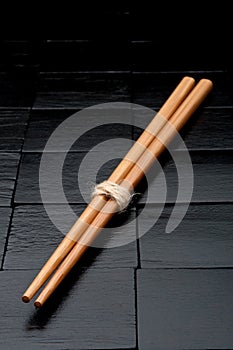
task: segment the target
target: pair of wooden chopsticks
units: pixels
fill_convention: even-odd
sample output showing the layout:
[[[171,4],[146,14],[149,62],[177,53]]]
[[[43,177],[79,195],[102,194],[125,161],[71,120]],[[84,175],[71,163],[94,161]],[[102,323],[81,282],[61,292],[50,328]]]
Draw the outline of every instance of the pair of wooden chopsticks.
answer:
[[[110,176],[108,180],[130,189],[135,188],[145,174],[160,155],[175,135],[185,124],[194,112],[201,104],[212,89],[213,85],[211,81],[207,79],[201,79],[195,86],[195,80],[191,77],[186,76],[180,82],[159,111],[158,114],[163,118],[156,118],[157,114],[155,116],[124,158]],[[110,220],[114,214],[118,209],[115,201],[102,195],[94,197],[52,255],[45,264],[22,296],[23,302],[29,302],[53,273],[52,276],[34,303],[35,307],[39,308],[43,305],[78,261],[103,228]]]

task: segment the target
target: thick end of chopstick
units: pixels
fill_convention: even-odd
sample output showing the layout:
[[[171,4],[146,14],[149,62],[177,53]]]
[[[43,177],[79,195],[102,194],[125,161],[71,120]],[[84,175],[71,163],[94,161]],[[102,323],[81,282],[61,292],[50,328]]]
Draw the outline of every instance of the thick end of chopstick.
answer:
[[[167,119],[169,119],[179,106],[184,100],[187,96],[195,84],[195,80],[194,78],[189,76],[185,76],[181,81],[179,84],[171,94],[161,108],[160,107],[159,114],[161,115]]]
[[[203,78],[199,81],[205,84],[207,88],[207,95],[213,88],[213,82],[209,79]]]

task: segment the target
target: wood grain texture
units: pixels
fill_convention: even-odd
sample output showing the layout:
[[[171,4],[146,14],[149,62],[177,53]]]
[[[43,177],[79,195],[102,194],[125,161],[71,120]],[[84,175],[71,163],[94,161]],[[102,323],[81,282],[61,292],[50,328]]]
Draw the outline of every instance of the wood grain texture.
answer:
[[[162,214],[159,219],[149,231],[141,237],[139,241],[140,251],[140,259],[142,268],[205,268],[233,267],[233,225],[232,214],[233,206],[231,202],[228,204],[193,204],[189,206],[188,211],[182,221],[176,229],[169,234],[164,232],[173,207],[165,206]],[[160,208],[158,204],[147,208],[146,212],[142,215],[138,217],[138,224],[139,236],[148,223],[153,221],[159,214]],[[178,220],[182,213],[182,205],[179,205],[180,209],[173,221]]]
[[[9,225],[11,213],[11,208],[6,208],[0,207],[0,219],[1,217],[0,224],[0,264],[1,264],[3,257],[6,241],[7,236],[8,232]]]
[[[129,73],[113,73],[105,74],[102,72],[101,74],[95,73],[91,74],[79,73],[66,73],[43,74],[41,77],[37,87],[37,93],[33,109],[44,108],[61,108],[74,109],[76,110],[102,103],[113,102],[130,102],[130,78]]]
[[[21,139],[1,139],[0,137],[0,152],[6,153],[11,152],[20,152],[22,148],[23,144],[23,140]]]
[[[23,143],[24,135],[28,120],[29,116],[29,110],[25,109],[26,110],[8,109],[0,109],[0,152],[10,152],[8,151],[18,152],[20,151]]]
[[[212,202],[231,201],[233,197],[232,184],[232,174],[233,154],[231,150],[223,152],[219,151],[207,151],[203,152],[193,151],[190,154],[193,169],[194,179],[192,202]],[[163,171],[167,181],[167,202],[172,204],[176,200],[178,181],[175,163],[180,166],[183,182],[188,174],[186,154],[181,151],[175,151],[175,161],[168,155],[161,157],[150,170],[147,175],[150,180],[150,185],[149,189],[154,195],[149,198],[149,203],[159,203],[163,200],[164,194]],[[16,203],[41,203],[41,199],[39,189],[39,170],[41,155],[40,153],[23,154],[16,191],[16,195],[15,199]],[[79,189],[77,181],[78,169],[85,153],[80,152],[78,153],[68,153],[63,168],[63,184],[65,193],[70,203],[85,203]],[[118,164],[120,160],[114,158],[114,150],[107,149],[113,161],[109,161],[102,166],[97,175],[97,183],[105,180],[112,172]],[[142,204],[147,200],[148,190],[145,178],[137,187],[136,192],[140,194],[137,198],[138,202]],[[49,178],[46,185],[51,196],[50,203],[57,203],[57,199],[56,184]],[[100,155],[96,154],[92,163],[87,165],[86,174],[90,174],[97,168],[100,161]],[[50,153],[48,160],[48,164],[53,170],[53,162],[60,159],[60,153]],[[91,190],[88,186],[84,191],[85,198],[89,198]],[[184,186],[184,189],[179,201],[185,200],[187,194]],[[208,182],[205,180],[208,175]]]
[[[42,152],[49,138],[59,125],[70,117],[77,113],[77,119],[79,116],[79,111],[52,109],[53,110],[33,110],[30,117],[30,121],[25,140],[23,150],[25,152]],[[109,125],[101,125],[87,132],[83,135],[72,145],[71,151],[73,152],[88,151],[101,142],[103,142],[112,138],[120,138],[132,139],[132,126],[114,123],[114,112],[108,116],[109,121]],[[87,125],[91,125],[91,121],[95,126],[97,117],[93,111],[91,115],[88,116]],[[62,150],[60,144],[58,149]],[[99,116],[101,112],[97,112]],[[83,115],[81,120],[83,121]],[[63,150],[66,150],[64,146]]]
[[[232,331],[233,323],[233,309],[232,305],[233,285],[232,280],[233,274],[232,270],[218,269],[220,270],[174,270],[176,269],[167,270],[163,269],[159,270],[144,269],[137,271],[138,289],[138,318],[139,340],[139,349],[147,350],[156,349],[201,349],[232,349],[233,335]]]
[[[56,295],[55,294],[46,308],[36,311],[33,304],[26,305],[21,302],[20,297],[25,287],[34,276],[35,271],[0,271],[1,286],[0,297],[0,350],[21,350],[25,349],[36,350],[44,349],[49,350],[53,348],[58,350],[67,349],[87,350],[94,349],[117,349],[122,348],[131,349],[135,348],[136,341],[135,326],[134,283],[133,269],[101,269],[75,270],[63,284]]]
[[[24,137],[25,128],[27,124],[29,116],[29,110],[27,109],[23,110],[11,109],[0,109],[0,138],[3,139],[23,139]]]
[[[67,154],[63,167],[63,185],[66,196],[69,203],[86,203],[85,198],[89,199],[92,191],[92,187],[95,182],[99,183],[106,179],[112,172],[120,161],[122,159],[115,159],[115,153],[114,149],[110,149],[106,149],[106,153],[112,160],[105,163],[102,160],[103,154],[93,153],[92,163],[87,162],[82,178],[85,179],[88,186],[82,190],[85,197],[84,199],[81,193],[78,184],[78,173],[81,162],[86,154],[85,152],[71,153],[71,152]],[[24,153],[22,159],[16,191],[15,199],[16,203],[40,203],[42,202],[39,189],[39,170],[42,153]],[[48,178],[48,181],[45,185],[51,195],[49,202],[52,203],[61,203],[57,196],[57,188],[52,178]],[[61,153],[48,153],[48,170],[50,166],[52,171],[56,159],[59,160],[62,155]],[[94,174],[95,169],[97,173],[97,179],[93,178],[91,182],[87,177],[91,174]],[[103,166],[99,169],[99,165],[102,161]]]
[[[18,166],[20,158],[20,155],[17,153],[0,153],[0,206],[7,206],[11,205],[11,202],[15,185],[16,178]]]
[[[40,269],[56,248],[64,237],[62,233],[50,220],[43,206],[39,205],[34,206],[25,205],[16,207],[13,218],[12,227],[9,239],[7,253],[6,253],[4,269],[27,269],[30,265],[30,269]],[[132,243],[114,248],[90,248],[78,265],[82,267],[92,266],[97,268],[112,267],[137,267],[137,259],[136,232],[135,211],[131,211],[123,213],[110,222],[111,232],[108,231],[108,237],[101,240],[102,246],[115,242],[120,237],[127,235],[132,238]],[[55,206],[50,206],[53,213],[57,215],[57,219],[60,223],[65,232],[69,230],[73,223],[68,221],[67,207],[60,205]],[[86,206],[75,206],[72,207],[77,216],[80,216]],[[128,226],[123,226],[128,223]]]

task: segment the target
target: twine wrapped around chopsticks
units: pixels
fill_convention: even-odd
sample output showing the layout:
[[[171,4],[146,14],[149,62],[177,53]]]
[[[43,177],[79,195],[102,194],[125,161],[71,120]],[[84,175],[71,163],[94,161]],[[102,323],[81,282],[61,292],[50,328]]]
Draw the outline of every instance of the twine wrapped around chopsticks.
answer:
[[[212,82],[207,79],[201,79],[198,84],[194,87],[195,83],[194,79],[190,77],[184,77],[162,107],[158,113],[162,118],[154,118],[109,178],[110,183],[118,184],[129,193],[134,189],[141,179],[174,136],[175,131],[179,131],[198,107],[203,101],[211,90],[213,86]],[[119,211],[119,203],[114,199],[109,196],[98,194],[91,201],[78,220],[71,228],[69,232],[32,282],[22,297],[23,302],[29,302],[57,267],[59,267],[34,303],[36,307],[41,307],[79,259],[99,233],[112,217],[116,211]]]
[[[94,198],[95,196],[104,195],[104,196],[113,200],[117,203],[118,209],[119,211],[123,211],[126,207],[127,208],[133,196],[133,194],[125,188],[119,185],[108,180],[106,180],[101,183],[96,185],[91,195],[91,198]]]

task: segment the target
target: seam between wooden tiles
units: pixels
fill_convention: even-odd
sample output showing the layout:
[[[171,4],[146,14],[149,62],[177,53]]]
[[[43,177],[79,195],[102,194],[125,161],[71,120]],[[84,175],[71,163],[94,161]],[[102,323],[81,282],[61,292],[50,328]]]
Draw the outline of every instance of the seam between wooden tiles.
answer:
[[[96,271],[109,270],[107,271],[116,270],[131,270],[133,271],[138,268],[131,266],[110,266],[105,265],[101,266],[77,266],[75,267],[81,270],[89,270],[91,269]],[[38,271],[41,269],[39,268],[4,268],[4,271]]]
[[[138,266],[136,270],[218,270],[225,270],[229,269],[229,270],[233,269],[233,265],[225,266],[179,266],[181,267],[173,266],[175,267],[167,266],[145,266],[146,264],[146,260],[144,264],[141,260],[140,253],[140,239],[138,231],[138,212],[141,207],[145,207],[144,206],[143,202],[142,204],[137,204],[136,207],[136,217],[137,215],[136,224],[136,235],[138,239],[137,240],[137,251],[139,262]],[[206,205],[232,205],[233,203],[233,202],[204,202],[198,203],[192,202],[189,206],[196,205],[201,205],[199,206]],[[151,203],[147,205],[152,208],[157,205],[159,204],[157,203]],[[165,205],[170,207],[174,205],[174,203],[166,203]]]
[[[165,204],[161,202],[150,202],[152,203],[140,202],[142,203],[137,203],[131,208],[134,209],[136,208],[136,205],[138,209],[143,208],[147,203],[147,206],[153,208],[153,206],[158,206],[164,205],[168,207],[173,206],[176,204],[181,205],[188,204],[187,202],[166,202]],[[188,206],[195,206],[200,205],[198,206],[211,205],[215,206],[222,205],[231,205],[233,204],[233,200],[228,200],[230,201],[204,201],[200,202],[198,201],[194,201],[190,202]],[[27,206],[43,206],[43,202],[15,202],[12,207]],[[69,202],[68,204],[71,205],[84,206],[88,205],[84,202]],[[53,202],[55,203],[50,202],[52,203],[46,203],[46,205],[50,205],[54,206],[55,205],[59,206],[63,206],[67,205],[67,203],[61,203]],[[4,205],[0,205],[0,208],[9,208],[9,206]]]
[[[135,298],[135,322],[136,342],[136,349],[138,350],[139,348],[139,328],[138,309],[138,293],[137,284],[138,286],[137,277],[137,271],[141,269],[141,265],[140,248],[140,241],[138,225],[138,208],[136,204],[135,209],[136,213],[136,241],[137,261],[137,266],[134,270],[134,278]]]
[[[8,227],[6,236],[5,241],[3,253],[1,262],[0,271],[3,271],[3,267],[4,263],[7,250],[7,248],[9,240],[10,233],[12,224],[14,211],[14,207],[11,207],[11,213]]]
[[[144,202],[138,203],[136,204],[137,208],[142,208],[146,205],[151,207],[160,205],[159,206],[163,205],[168,206],[173,206],[176,204],[180,205],[189,204],[189,206],[196,205],[194,206],[201,205],[199,206],[210,205],[231,205],[233,204],[233,200],[227,200],[229,201],[224,200],[220,201],[200,201],[182,202],[183,201],[178,202],[172,201],[164,203],[165,202],[156,202],[146,203],[146,201]],[[73,204],[75,203],[70,203]]]
[[[138,285],[137,278],[137,274],[138,268],[135,268],[134,271],[134,281],[135,299],[135,328],[136,346],[136,350],[140,349],[139,348],[139,331],[138,308],[138,294],[137,283]]]
[[[0,112],[12,110],[17,111],[17,110],[22,111],[26,111],[24,112],[28,111],[30,114],[31,108],[32,107],[26,107],[16,106],[12,106],[8,107],[0,106]]]
[[[57,108],[51,107],[47,107],[50,111],[51,109],[55,111],[57,110],[60,111],[68,111],[73,110],[77,111],[77,112],[82,110],[82,108],[70,107],[63,107]],[[233,107],[232,105],[220,105],[218,106],[205,106],[204,109],[221,109],[223,108],[228,109],[232,109]],[[36,110],[38,112],[42,112],[47,108],[41,107],[32,107],[32,111]],[[15,109],[24,110],[30,111],[30,108],[25,108],[15,107],[11,107],[11,109]],[[5,107],[0,107],[0,111],[3,110],[9,110]],[[131,102],[132,103],[133,103],[132,99]]]
[[[155,267],[150,266],[146,267],[142,267],[139,269],[136,270],[233,270],[233,266],[222,266],[204,267],[191,267],[193,266],[185,267],[186,266],[180,267]]]
[[[19,153],[28,154],[36,154],[49,153],[53,154],[55,153],[59,154],[68,153],[79,153],[84,154],[88,152],[96,152],[88,149],[78,150],[71,150],[67,152],[68,151],[63,150],[61,151],[51,150],[44,152],[44,150],[25,150],[22,148],[24,143],[25,139],[21,139],[23,140],[20,152]],[[232,153],[233,153],[233,147],[219,148],[215,147],[217,148],[212,147],[214,148],[192,148],[187,150],[191,153],[198,153],[198,155],[201,155],[197,152],[205,153],[210,153],[210,154],[217,151],[220,154],[225,152]],[[176,149],[173,151],[177,154],[180,154],[185,153],[188,151],[183,148],[181,149]],[[14,151],[8,152],[9,151],[0,153],[17,153],[19,152]],[[133,125],[132,126],[130,133],[132,133]],[[135,138],[134,139],[130,139],[136,142]]]
[[[159,75],[166,74],[170,75],[175,74],[182,74],[180,73],[186,74],[190,73],[195,74],[207,74],[211,73],[224,74],[229,74],[230,77],[230,73],[227,69],[223,69],[221,70],[177,70],[165,71],[167,70],[161,71],[156,71],[154,70],[150,71],[134,70],[133,69],[132,74],[139,75],[143,75],[143,74],[147,75],[151,74],[152,75]]]
[[[139,235],[138,220],[138,213],[139,209],[136,203],[135,207],[136,215],[136,241],[137,257],[137,269],[140,269],[141,268],[141,264],[140,247],[140,239]]]
[[[215,109],[232,109],[233,107],[233,105],[221,105],[217,106],[205,106],[204,108],[208,110]]]
[[[40,71],[41,78],[43,79],[50,75],[52,76],[50,79],[52,79],[53,78],[53,75],[57,75],[57,74],[65,76],[73,75],[75,74],[78,76],[84,74],[95,75],[99,76],[97,75],[107,74],[116,75],[120,74],[121,75],[129,75],[132,73],[131,70],[127,69],[125,70],[83,70],[65,71]]]
[[[32,109],[34,111],[42,111],[47,110],[52,111],[50,110],[67,111],[72,111],[76,112],[77,110],[79,111],[87,108],[91,106],[91,105],[89,106],[71,107],[72,106],[61,107],[55,106],[57,107],[51,107],[47,106],[43,107],[39,106],[40,107],[33,106]],[[216,106],[207,106],[204,108],[209,109],[223,109],[221,108],[228,109],[232,109],[232,105],[218,105]],[[132,104],[133,104],[137,103],[135,102],[136,96],[135,98],[133,92],[132,95],[132,99],[130,95],[130,100]],[[144,107],[150,108],[151,109],[156,110],[160,108],[160,106],[155,106],[153,107],[145,105]],[[107,103],[110,101],[106,101]],[[114,100],[113,102],[115,102]]]
[[[11,199],[11,204],[10,206],[12,210],[11,213],[8,228],[5,242],[3,254],[0,268],[0,272],[4,270],[3,266],[4,267],[5,258],[7,253],[7,249],[9,241],[13,218],[15,210],[14,200],[15,200],[16,189],[19,176],[21,162],[23,154],[23,152],[22,152],[25,140],[25,138],[29,125],[30,115],[31,117],[32,105],[29,110],[29,114],[25,129],[24,130],[22,142],[19,154],[19,160],[18,164],[17,169],[15,180],[14,187]]]

